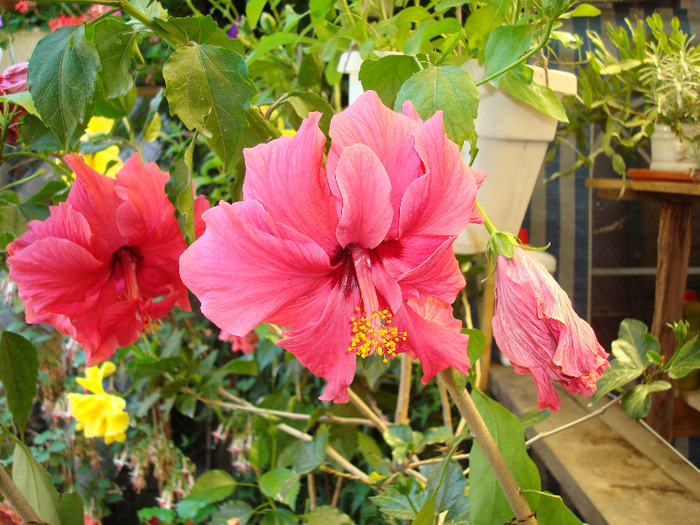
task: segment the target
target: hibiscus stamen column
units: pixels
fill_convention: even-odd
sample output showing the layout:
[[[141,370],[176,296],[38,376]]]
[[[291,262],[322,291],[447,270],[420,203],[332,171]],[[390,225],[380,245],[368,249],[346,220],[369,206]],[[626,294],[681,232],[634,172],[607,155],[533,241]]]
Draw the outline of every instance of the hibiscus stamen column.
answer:
[[[471,397],[466,389],[460,391],[455,382],[451,368],[440,372],[440,374],[461,415],[467,423],[471,434],[480,447],[519,523],[526,523],[530,525],[536,525],[537,521],[527,502],[521,494],[521,490],[500,451]]]

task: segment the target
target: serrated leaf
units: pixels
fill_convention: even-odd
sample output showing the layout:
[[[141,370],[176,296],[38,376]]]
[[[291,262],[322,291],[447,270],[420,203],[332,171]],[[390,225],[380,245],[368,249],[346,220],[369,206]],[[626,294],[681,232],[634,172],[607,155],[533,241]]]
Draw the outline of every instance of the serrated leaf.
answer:
[[[241,136],[247,123],[245,112],[256,90],[249,78],[244,60],[235,52],[220,47],[192,44],[179,49],[172,54],[166,62],[163,71],[166,84],[165,95],[170,105],[170,113],[178,116],[189,129],[197,129],[207,137],[208,144],[221,159],[226,170],[230,168],[241,148]]]
[[[552,497],[541,497],[540,504],[537,510],[536,517],[538,524],[545,525],[583,525],[581,521],[571,512],[564,503],[561,497],[545,492],[545,494]]]
[[[318,507],[308,514],[305,521],[305,525],[354,525],[354,523],[348,515],[339,511],[338,509],[329,505],[323,505],[325,506]]]
[[[365,91],[370,90],[375,91],[385,105],[393,109],[398,94],[402,86],[411,76],[419,71],[420,67],[414,56],[400,55],[390,55],[376,60],[364,60],[360,68],[359,79]]]
[[[0,96],[0,101],[4,101],[12,103],[21,106],[29,113],[33,115],[38,117],[39,115],[38,111],[37,111],[33,101],[31,95],[28,91],[24,91],[16,93],[7,94]]]
[[[416,509],[421,507],[427,498],[427,493],[421,489],[422,502],[416,498],[403,494],[393,486],[380,495],[369,498],[377,505],[381,511],[389,516],[399,519],[414,519],[416,516]]]
[[[175,215],[178,220],[182,234],[188,245],[192,244],[195,239],[194,210],[194,197],[192,176],[193,164],[193,154],[194,146],[196,141],[192,140],[189,146],[180,152],[176,156],[170,169],[170,177],[165,186],[165,191],[168,198],[175,208]]]
[[[625,393],[621,401],[621,405],[623,409],[628,416],[636,419],[640,419],[646,416],[650,410],[652,401],[650,395],[654,392],[663,391],[671,388],[671,384],[665,381],[653,381],[652,383],[646,384],[641,384],[637,385]]]
[[[389,466],[391,462],[385,458],[377,442],[371,437],[359,431],[357,433],[357,441],[360,452],[365,460],[374,471],[382,475],[387,476],[391,475],[392,472]]]
[[[634,319],[626,319],[621,322],[618,333],[618,339],[612,342],[611,349],[614,358],[610,362],[610,366],[603,374],[597,384],[597,391],[590,399],[589,404],[594,403],[608,393],[618,389],[642,375],[651,362],[648,357],[648,352],[659,352],[660,346],[657,340],[647,332],[646,324]]]
[[[17,487],[42,520],[50,524],[62,524],[57,507],[59,495],[52,483],[49,474],[35,459],[27,447],[20,443],[16,443],[14,450],[13,460],[12,479]]]
[[[225,503],[217,507],[217,509],[211,519],[213,524],[225,523],[234,518],[239,519],[241,523],[235,522],[239,525],[247,525],[248,522],[253,515],[253,508],[245,502],[239,501]]]
[[[268,471],[261,476],[259,482],[260,490],[266,495],[277,501],[287,504],[290,508],[294,508],[300,488],[299,476],[290,469],[283,468],[279,468]]]
[[[384,439],[389,446],[395,447],[412,443],[413,433],[409,425],[389,425],[383,433]]]
[[[682,378],[693,370],[700,368],[700,335],[696,335],[679,348],[676,353],[672,358],[671,365],[668,371],[668,375],[674,379]]]
[[[404,83],[397,96],[394,106],[395,111],[400,111],[403,103],[410,99],[421,119],[426,120],[435,114],[437,110],[442,110],[446,133],[448,137],[461,147],[466,140],[472,143],[472,149],[476,148],[476,134],[474,128],[474,119],[476,118],[479,100],[477,90],[469,74],[462,69],[450,66],[431,66],[413,75]]]
[[[27,418],[32,408],[37,386],[38,372],[38,360],[36,351],[32,343],[20,335],[4,330],[0,339],[0,380],[3,384],[6,393],[8,406],[21,435],[24,434]]]
[[[220,501],[232,495],[237,484],[234,478],[226,472],[221,470],[210,470],[198,478],[186,499],[191,500],[208,503],[212,503]]]
[[[94,25],[94,32],[93,41],[98,54],[102,70],[101,76],[105,99],[109,99],[124,95],[130,92],[134,85],[132,73],[132,69],[136,62],[140,62],[142,58],[137,45],[140,34],[134,27],[127,24],[122,18],[111,16],[103,19]]]
[[[516,99],[532,107],[538,111],[559,121],[565,123],[569,122],[566,112],[557,94],[549,87],[533,82],[527,78],[530,74],[524,75],[522,70],[528,66],[521,65],[519,68],[515,68],[501,77],[500,88]]]
[[[435,505],[434,512],[441,513],[451,508],[454,503],[463,495],[466,487],[466,481],[459,463],[451,459],[446,464],[443,462],[425,466],[421,469],[421,473],[429,480],[426,484],[425,490],[433,491],[435,495]],[[445,472],[441,483],[441,480],[443,468]]]
[[[175,31],[179,33],[182,39],[187,42],[194,42],[198,44],[207,44],[215,46],[219,46],[241,54],[244,50],[241,42],[237,39],[230,38],[211,16],[207,15],[203,16],[199,15],[198,16],[182,17],[168,17],[168,25]]]
[[[261,525],[294,525],[298,523],[296,515],[288,509],[280,508],[273,509],[265,513],[260,521]]]
[[[467,497],[461,497],[453,504],[446,516],[445,519],[444,525],[470,525],[471,523],[469,519],[469,501]]]
[[[29,89],[37,109],[47,127],[55,134],[62,147],[67,150],[71,138],[81,124],[85,124],[92,101],[97,73],[100,66],[98,54],[94,46],[85,39],[85,27],[80,25],[57,29],[40,40],[35,49],[28,66],[27,77]]]
[[[292,466],[294,472],[300,475],[306,474],[316,469],[324,462],[326,455],[326,446],[328,439],[328,430],[326,429],[319,432],[313,441],[302,441],[298,443],[297,455]]]
[[[472,396],[476,405],[505,460],[519,485],[523,489],[540,491],[540,480],[537,468],[528,455],[520,421],[510,412],[497,402],[489,398],[475,389]],[[475,525],[490,525],[494,523],[505,523],[513,517],[512,511],[478,443],[475,442],[470,453],[469,494],[470,515]],[[526,498],[535,500],[530,502],[532,508],[536,507],[536,495],[528,494]]]

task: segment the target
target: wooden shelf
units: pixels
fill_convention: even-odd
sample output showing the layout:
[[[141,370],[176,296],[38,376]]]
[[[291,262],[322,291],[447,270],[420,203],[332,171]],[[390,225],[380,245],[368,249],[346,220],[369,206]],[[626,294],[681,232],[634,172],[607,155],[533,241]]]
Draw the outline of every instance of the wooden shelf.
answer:
[[[650,181],[636,181],[628,178],[624,179],[608,179],[592,178],[586,180],[586,186],[598,189],[598,193],[601,198],[621,200],[657,200],[667,202],[693,202],[700,201],[700,184],[680,182]]]

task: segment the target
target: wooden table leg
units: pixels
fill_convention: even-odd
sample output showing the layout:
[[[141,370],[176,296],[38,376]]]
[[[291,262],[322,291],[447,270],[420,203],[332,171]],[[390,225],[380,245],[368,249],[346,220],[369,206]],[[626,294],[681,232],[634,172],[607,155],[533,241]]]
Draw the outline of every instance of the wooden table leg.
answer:
[[[654,314],[651,332],[660,342],[662,356],[667,360],[673,355],[677,345],[673,332],[665,325],[682,319],[683,296],[686,284],[691,238],[692,203],[664,202],[662,207],[657,245],[658,252]],[[672,439],[674,396],[673,389],[653,394],[650,412],[646,419],[647,423],[665,439],[669,441]]]

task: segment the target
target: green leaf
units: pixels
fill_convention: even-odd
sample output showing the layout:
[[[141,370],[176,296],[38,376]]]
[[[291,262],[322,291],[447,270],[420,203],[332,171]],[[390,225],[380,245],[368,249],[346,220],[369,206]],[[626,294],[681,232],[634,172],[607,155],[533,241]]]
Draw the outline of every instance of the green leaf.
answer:
[[[76,524],[84,523],[84,513],[82,500],[78,494],[74,492],[70,493],[62,494],[57,503],[57,509],[60,519],[61,525]]]
[[[182,234],[188,245],[193,244],[195,237],[194,196],[192,176],[193,164],[193,152],[196,141],[196,136],[187,148],[178,153],[174,160],[170,170],[170,177],[165,186],[165,191],[169,200],[175,208],[175,216],[179,223]]]
[[[573,10],[561,16],[560,18],[581,17],[595,17],[600,15],[601,11],[597,8],[589,4],[578,4]]]
[[[459,463],[449,458],[448,463],[443,462],[425,466],[421,468],[421,472],[428,480],[426,484],[425,490],[434,492],[435,498],[435,512],[439,514],[451,508],[459,498],[463,496],[466,488],[466,481]]]
[[[671,388],[671,384],[665,381],[654,381],[648,384],[639,384],[626,392],[621,401],[621,405],[623,409],[628,416],[637,419],[645,418],[651,407],[651,399],[650,395],[654,392],[663,391]]]
[[[47,127],[56,135],[63,149],[67,150],[71,138],[80,126],[86,123],[93,97],[95,82],[100,65],[97,51],[85,38],[85,27],[81,25],[57,29],[40,40],[33,53],[28,67],[27,76],[29,89],[37,109]]]
[[[700,368],[700,334],[695,336],[679,348],[670,361],[671,365],[668,371],[668,375],[674,379],[682,378],[693,370]]]
[[[659,352],[660,346],[657,340],[647,332],[646,324],[634,319],[624,319],[620,325],[618,333],[618,339],[612,342],[611,348],[614,358],[597,383],[597,391],[590,399],[589,404],[594,403],[610,392],[621,388],[629,382],[634,380],[643,374],[648,366],[652,364],[648,357],[648,353]]]
[[[23,107],[27,112],[33,115],[38,117],[39,115],[38,111],[37,111],[33,101],[31,95],[28,91],[23,91],[18,93],[6,94],[0,97],[0,101],[10,102]]]
[[[437,494],[437,491],[433,491],[431,495],[426,502],[425,502],[416,515],[415,519],[412,521],[412,525],[435,525],[435,506]]]
[[[476,146],[476,135],[473,122],[476,117],[479,100],[477,90],[469,74],[462,69],[450,66],[431,66],[413,75],[403,84],[397,96],[394,106],[395,111],[400,111],[403,103],[410,99],[421,119],[426,120],[435,114],[437,110],[442,110],[446,133],[448,137],[461,147],[465,141],[470,141],[474,150]]]
[[[94,25],[94,32],[93,41],[98,54],[102,70],[100,75],[105,98],[110,99],[124,95],[130,92],[134,85],[132,71],[137,63],[141,66],[143,59],[137,45],[140,34],[122,18],[111,16],[103,19]]]
[[[548,418],[551,413],[550,408],[540,411],[536,409],[531,410],[524,413],[519,417],[519,419],[523,428],[523,431],[529,427],[534,426],[542,422]]]
[[[341,512],[336,508],[329,505],[325,505],[316,508],[306,516],[305,525],[354,525],[354,523],[347,514]]]
[[[568,118],[561,102],[556,93],[549,87],[533,82],[531,76],[533,71],[526,66],[523,65],[510,71],[501,77],[500,87],[508,94],[516,99],[529,105],[538,111],[555,119],[561,122],[568,122]]]
[[[267,0],[249,0],[246,4],[245,10],[246,14],[246,18],[251,29],[255,29],[263,10]]]
[[[476,405],[513,475],[521,488],[539,491],[541,487],[537,468],[528,455],[520,421],[511,413],[496,401],[492,400],[476,389],[472,395]],[[470,481],[469,496],[470,512],[474,525],[490,525],[494,523],[505,523],[513,517],[512,511],[479,445],[475,442],[470,453]],[[534,509],[537,496],[527,493],[528,500],[532,497],[535,501],[529,502]]]
[[[21,435],[24,434],[27,419],[32,407],[36,393],[38,374],[38,360],[36,351],[32,343],[20,335],[3,330],[0,340],[0,377],[6,392],[8,406]]]
[[[237,484],[233,477],[223,470],[210,470],[198,478],[186,499],[196,501],[210,503],[214,503],[225,499],[232,495]]]
[[[374,90],[387,107],[393,108],[398,94],[403,84],[414,74],[421,69],[414,56],[400,55],[391,55],[375,60],[363,60],[359,73],[359,78],[365,91]]]
[[[393,447],[403,446],[412,443],[413,437],[413,432],[409,425],[388,425],[383,434],[384,439],[389,446]]]
[[[313,39],[301,37],[295,33],[291,32],[278,32],[273,34],[263,36],[258,42],[255,48],[246,58],[246,62],[250,65],[258,59],[264,56],[268,52],[280,46],[296,43],[307,43],[312,44],[317,42]]]
[[[253,515],[253,509],[246,503],[242,501],[234,501],[232,502],[228,502],[218,506],[211,519],[211,523],[216,524],[223,524],[236,517],[240,521],[239,525],[247,525],[250,519]]]
[[[469,501],[467,497],[461,497],[452,506],[446,516],[444,525],[471,525],[471,522],[469,518]]]
[[[207,44],[222,47],[241,54],[245,51],[239,39],[231,39],[210,15],[204,16],[178,17],[168,17],[168,24],[175,32],[179,33],[181,39],[187,42],[193,42],[197,44]]]
[[[290,469],[283,468],[279,468],[268,471],[260,477],[259,485],[262,492],[269,497],[286,504],[290,507],[294,508],[300,488],[299,476]]]
[[[273,509],[265,513],[260,521],[261,525],[294,525],[298,523],[296,515],[288,509],[280,508]]]
[[[310,112],[315,111],[320,111],[323,115],[319,123],[319,127],[326,137],[329,137],[330,122],[334,112],[330,104],[317,94],[308,92],[291,92],[286,100],[287,103],[292,106],[296,114],[302,119],[308,118]]]
[[[504,25],[496,27],[491,33],[488,40],[484,51],[486,62],[486,76],[496,73],[516,61],[523,53],[529,49],[535,28],[534,24],[525,24],[521,25]],[[499,84],[499,77],[491,81],[497,88]]]
[[[380,495],[369,498],[378,506],[381,511],[389,516],[399,519],[414,519],[417,513],[416,509],[422,506],[427,498],[427,493],[421,487],[420,492],[417,489],[409,495],[404,494],[395,488],[391,487]]]
[[[583,525],[581,521],[572,513],[564,503],[561,497],[552,494],[544,491],[544,495],[549,497],[542,497],[536,513],[536,518],[539,525]]]
[[[163,71],[166,84],[165,95],[170,105],[170,113],[178,116],[189,129],[198,129],[207,139],[209,146],[221,159],[226,170],[230,168],[235,158],[240,154],[242,133],[248,121],[244,112],[256,90],[248,76],[245,62],[238,54],[230,50],[212,46],[192,44],[179,49],[172,54],[166,62]]]
[[[324,462],[326,455],[326,446],[328,439],[328,430],[324,429],[317,434],[313,441],[304,441],[298,442],[298,452],[292,466],[295,473],[301,475],[306,474],[316,469]]]
[[[134,84],[129,92],[124,95],[108,99],[105,97],[102,83],[99,78],[96,86],[94,99],[93,112],[93,116],[101,116],[117,120],[129,115],[135,104],[137,96],[137,86]]]
[[[357,433],[357,440],[359,449],[361,454],[372,470],[383,476],[389,476],[392,472],[389,466],[392,462],[385,457],[376,441],[371,437],[359,431]]]
[[[26,446],[17,442],[14,448],[12,478],[17,487],[42,520],[52,525],[62,525],[57,507],[59,499],[59,494],[53,485],[49,474],[36,460]]]

